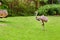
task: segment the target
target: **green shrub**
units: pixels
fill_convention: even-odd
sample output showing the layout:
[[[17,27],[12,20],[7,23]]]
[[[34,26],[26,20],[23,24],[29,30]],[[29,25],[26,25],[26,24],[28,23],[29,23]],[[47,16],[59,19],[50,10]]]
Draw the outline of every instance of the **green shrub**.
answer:
[[[27,3],[17,1],[15,0],[16,1],[12,0],[11,1],[9,0],[1,0],[2,2],[2,6],[1,4],[0,9],[7,9],[9,14],[9,16],[25,16],[34,15],[35,7],[33,3],[29,3],[25,2]],[[18,2],[19,2],[19,3],[18,4]],[[28,5],[27,6],[27,4],[28,4]]]
[[[25,16],[27,16],[34,15],[35,7],[33,6],[28,5],[28,6],[25,4],[20,4],[19,7],[18,11],[18,15]]]
[[[43,14],[46,15],[58,15],[56,14],[60,15],[60,5],[54,4],[52,5],[47,5],[43,6],[38,9],[39,15]]]

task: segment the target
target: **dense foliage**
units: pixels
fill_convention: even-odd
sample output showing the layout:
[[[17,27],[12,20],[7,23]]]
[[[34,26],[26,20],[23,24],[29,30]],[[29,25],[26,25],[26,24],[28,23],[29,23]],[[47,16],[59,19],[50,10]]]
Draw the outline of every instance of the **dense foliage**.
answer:
[[[38,8],[40,9],[38,10],[40,15],[42,14],[47,15],[60,15],[60,5],[54,4],[50,5],[46,5],[42,7]]]
[[[0,9],[7,9],[8,12],[9,14],[9,16],[29,16],[29,15],[34,15],[34,13],[36,9],[36,6],[35,6],[35,1],[37,1],[37,0],[34,0],[32,1],[30,0],[30,1],[29,0],[23,1],[22,0],[19,0],[17,1],[17,0],[0,0],[0,2],[2,2],[2,5],[0,6]],[[50,6],[46,4],[50,4],[51,3],[50,0],[39,0],[39,5],[40,5],[39,11],[40,11],[39,14],[43,14],[44,13],[45,15],[53,15],[54,13],[59,14],[60,12],[59,12],[59,8],[55,8],[54,5],[51,5]],[[56,3],[57,4],[59,2],[56,0],[53,3]],[[55,9],[58,10],[58,12],[56,13],[56,11],[52,11],[55,10]],[[47,9],[47,11],[49,11],[50,10],[51,12],[46,12],[46,9]],[[55,5],[56,6],[58,7],[58,5]],[[45,4],[46,6],[44,6]],[[48,10],[48,9],[50,9]],[[37,4],[38,5],[38,4]],[[51,6],[52,6],[52,7]],[[51,8],[50,7],[51,7]],[[54,7],[54,8],[53,8]],[[45,11],[44,10],[45,10]],[[43,11],[44,11],[44,12]]]
[[[2,6],[1,4],[0,9],[7,9],[9,13],[9,16],[18,16],[16,15],[20,16],[21,14],[21,16],[34,15],[35,7],[35,6],[34,2],[29,2],[31,3],[26,2],[22,2],[18,0],[19,1],[15,0],[12,1],[6,0],[3,1],[4,0],[0,0],[0,2],[2,2]]]

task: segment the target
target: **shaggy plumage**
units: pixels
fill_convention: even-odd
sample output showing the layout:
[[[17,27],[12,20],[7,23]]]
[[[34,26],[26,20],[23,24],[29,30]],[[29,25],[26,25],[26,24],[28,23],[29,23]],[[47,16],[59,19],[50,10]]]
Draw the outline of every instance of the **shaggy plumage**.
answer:
[[[0,10],[0,18],[4,18],[8,16],[8,14],[7,10]]]

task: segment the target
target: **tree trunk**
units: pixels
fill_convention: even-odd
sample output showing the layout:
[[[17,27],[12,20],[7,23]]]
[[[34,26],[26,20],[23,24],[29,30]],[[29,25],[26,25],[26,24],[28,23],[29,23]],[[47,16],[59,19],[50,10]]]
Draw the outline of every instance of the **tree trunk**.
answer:
[[[48,0],[49,5],[50,4],[53,4],[54,0]]]
[[[35,3],[36,11],[39,7],[39,1],[35,1]]]
[[[53,0],[52,0],[52,4],[53,4]]]

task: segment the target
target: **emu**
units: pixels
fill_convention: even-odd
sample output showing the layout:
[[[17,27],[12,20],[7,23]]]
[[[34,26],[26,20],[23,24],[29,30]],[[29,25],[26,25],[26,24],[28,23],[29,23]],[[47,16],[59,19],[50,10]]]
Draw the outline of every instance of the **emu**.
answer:
[[[45,25],[44,23],[48,21],[48,18],[47,17],[43,15],[39,16],[37,16],[38,12],[39,11],[35,11],[36,15],[36,19],[37,21],[41,21],[42,23],[42,29],[45,30],[44,24]]]
[[[8,14],[7,10],[0,10],[0,18],[5,18],[9,15]]]

